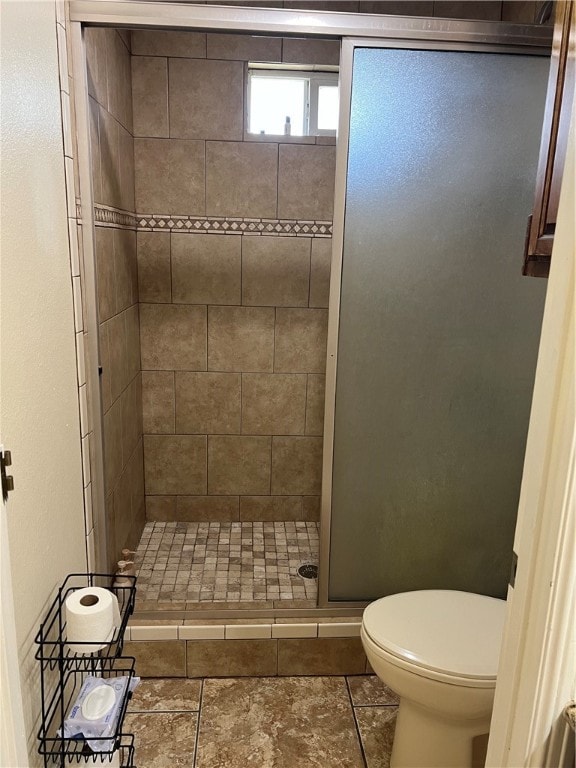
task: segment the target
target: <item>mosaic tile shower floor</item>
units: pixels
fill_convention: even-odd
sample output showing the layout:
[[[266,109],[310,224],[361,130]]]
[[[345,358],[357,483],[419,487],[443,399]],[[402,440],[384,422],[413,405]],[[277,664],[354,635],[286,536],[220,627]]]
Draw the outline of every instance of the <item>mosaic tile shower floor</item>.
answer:
[[[309,601],[312,606],[316,605],[317,579],[304,579],[296,571],[304,563],[318,564],[318,522],[148,522],[145,527],[135,557],[138,580],[138,600],[148,604],[156,602],[159,608],[186,603],[285,601]]]

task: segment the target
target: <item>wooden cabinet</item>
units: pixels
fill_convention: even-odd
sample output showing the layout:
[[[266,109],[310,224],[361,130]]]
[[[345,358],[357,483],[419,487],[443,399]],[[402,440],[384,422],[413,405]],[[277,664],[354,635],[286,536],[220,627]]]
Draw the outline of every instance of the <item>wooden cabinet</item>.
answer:
[[[555,5],[555,29],[547,96],[533,210],[528,223],[523,274],[528,276],[547,277],[549,272],[562,176],[565,162],[571,112],[574,99],[575,83],[576,34],[575,29],[576,5],[575,0],[558,0]]]

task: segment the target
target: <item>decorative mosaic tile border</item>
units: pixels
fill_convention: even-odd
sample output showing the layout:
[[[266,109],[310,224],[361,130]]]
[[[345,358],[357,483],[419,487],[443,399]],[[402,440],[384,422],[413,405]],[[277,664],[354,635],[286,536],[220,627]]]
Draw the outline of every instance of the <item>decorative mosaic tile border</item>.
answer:
[[[183,216],[139,214],[137,227],[139,231],[171,231],[196,233],[283,236],[298,236],[328,238],[332,236],[332,221],[273,219],[261,218],[221,217]]]
[[[135,213],[124,211],[110,207],[101,205],[95,205],[94,210],[95,221],[96,225],[120,227],[135,229],[137,225],[138,220]]]
[[[94,207],[95,223],[101,226],[126,227],[143,231],[170,231],[188,233],[253,235],[331,238],[333,226],[332,221],[229,217],[185,216],[165,214],[138,214],[98,204]],[[81,208],[77,202],[77,216],[81,219]]]

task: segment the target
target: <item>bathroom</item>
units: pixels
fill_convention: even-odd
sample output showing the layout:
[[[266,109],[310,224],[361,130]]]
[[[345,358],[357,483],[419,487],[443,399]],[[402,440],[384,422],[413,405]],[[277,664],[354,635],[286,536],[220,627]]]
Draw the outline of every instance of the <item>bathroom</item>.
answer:
[[[312,709],[331,697],[352,709],[358,745],[342,723],[342,745],[332,733],[331,756],[342,750],[342,765],[388,765],[398,699],[372,675],[359,635],[363,606],[382,595],[421,589],[456,589],[503,598],[506,594],[546,281],[520,277],[509,282],[482,266],[482,255],[500,238],[513,250],[505,268],[522,262],[525,221],[517,222],[531,204],[541,124],[546,88],[545,56],[529,55],[535,101],[522,120],[525,142],[505,170],[520,187],[513,229],[489,235],[481,221],[460,283],[449,265],[422,270],[418,260],[403,265],[387,285],[390,266],[373,262],[365,273],[346,267],[346,253],[365,237],[376,252],[383,237],[394,252],[394,231],[369,231],[370,207],[352,178],[366,160],[354,155],[354,106],[348,135],[335,127],[313,135],[262,133],[250,125],[250,85],[259,74],[299,77],[349,76],[351,59],[364,48],[341,46],[342,35],[310,36],[251,34],[248,17],[227,27],[202,23],[204,12],[218,20],[220,10],[198,7],[197,29],[144,29],[125,18],[122,26],[85,25],[83,41],[71,35],[68,66],[74,80],[73,145],[65,167],[78,192],[68,214],[80,246],[79,267],[71,280],[84,312],[76,340],[86,352],[85,384],[80,384],[80,415],[90,427],[82,433],[88,561],[91,568],[112,573],[120,559],[132,561],[139,580],[136,607],[123,653],[134,656],[147,685],[126,722],[143,741],[149,726],[168,727],[182,720],[184,747],[202,765],[233,765],[230,732],[223,743],[195,746],[201,696],[218,711],[218,696],[261,696],[265,708],[273,698],[302,695],[310,675]],[[468,12],[477,20],[536,23],[538,7],[512,3],[469,3]],[[430,302],[412,329],[394,344],[395,328],[369,295],[376,282],[389,312],[408,328],[407,308]],[[447,17],[462,18],[462,4],[403,3],[403,15]],[[423,221],[412,253],[451,247],[419,210]],[[439,408],[447,401],[458,425],[451,454],[444,453]],[[339,12],[383,13],[382,3],[338,3]],[[418,382],[405,401],[411,414],[395,414],[395,398],[409,378]],[[421,425],[420,451],[401,429],[406,419]],[[370,414],[361,403],[374,403],[384,379],[392,394]],[[425,495],[432,501],[421,518],[394,511],[418,505]],[[487,215],[506,228],[496,197]],[[477,204],[490,181],[477,172]],[[500,149],[475,137],[479,154]],[[471,506],[458,522],[442,508],[462,509]],[[163,720],[146,708],[175,710]],[[380,467],[391,466],[396,474],[392,486]],[[391,442],[378,427],[386,422],[396,437]],[[482,359],[480,386],[472,359]],[[243,680],[247,688],[235,691],[229,679]],[[374,148],[375,168],[387,150]],[[200,680],[221,678],[212,691]],[[330,263],[343,272],[331,283]],[[283,676],[294,691],[279,693]],[[495,83],[496,63],[484,75]],[[448,324],[460,330],[446,342]],[[152,753],[140,759],[162,765]]]

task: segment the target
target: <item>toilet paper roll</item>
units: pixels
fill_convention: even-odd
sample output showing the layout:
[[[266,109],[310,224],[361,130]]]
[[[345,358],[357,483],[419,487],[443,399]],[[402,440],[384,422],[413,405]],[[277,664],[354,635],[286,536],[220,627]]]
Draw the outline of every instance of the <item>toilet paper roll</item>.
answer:
[[[112,640],[115,628],[119,627],[121,622],[117,597],[107,589],[98,587],[88,587],[76,590],[67,597],[65,602],[66,624],[66,638],[69,643],[74,643],[69,648],[72,653],[83,655],[93,653],[103,648],[107,642]]]

